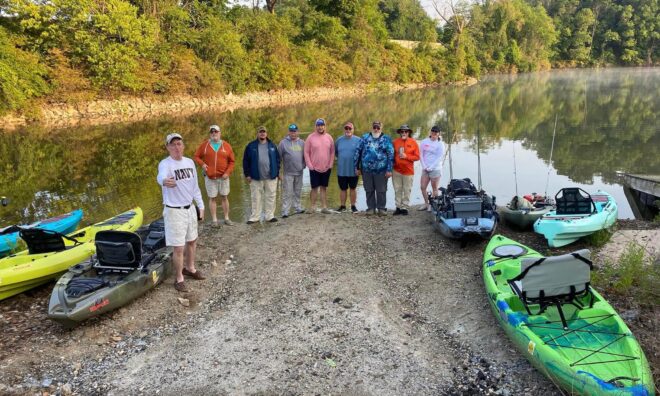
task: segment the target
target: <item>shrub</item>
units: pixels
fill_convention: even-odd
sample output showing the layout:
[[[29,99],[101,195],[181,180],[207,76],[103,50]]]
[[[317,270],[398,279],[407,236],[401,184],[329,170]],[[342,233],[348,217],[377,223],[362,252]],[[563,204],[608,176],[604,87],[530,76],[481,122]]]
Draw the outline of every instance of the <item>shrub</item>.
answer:
[[[46,80],[47,76],[47,71],[46,67],[39,63],[39,57],[35,54],[23,50],[18,47],[17,37],[9,35],[5,29],[0,26],[0,113],[21,108],[30,98],[37,97],[49,92],[50,88]]]

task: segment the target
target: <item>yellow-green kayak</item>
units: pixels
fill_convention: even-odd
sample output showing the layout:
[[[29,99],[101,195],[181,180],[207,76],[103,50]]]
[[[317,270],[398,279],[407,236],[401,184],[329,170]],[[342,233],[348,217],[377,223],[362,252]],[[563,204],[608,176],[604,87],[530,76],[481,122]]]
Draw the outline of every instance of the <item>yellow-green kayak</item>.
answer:
[[[65,236],[56,233],[31,230],[25,230],[26,234],[21,236],[28,244],[29,249],[0,259],[0,300],[7,298],[48,282],[58,277],[70,267],[92,256],[95,252],[94,238],[97,232],[105,230],[136,231],[143,223],[143,211],[138,207],[128,211],[106,220],[92,225]]]

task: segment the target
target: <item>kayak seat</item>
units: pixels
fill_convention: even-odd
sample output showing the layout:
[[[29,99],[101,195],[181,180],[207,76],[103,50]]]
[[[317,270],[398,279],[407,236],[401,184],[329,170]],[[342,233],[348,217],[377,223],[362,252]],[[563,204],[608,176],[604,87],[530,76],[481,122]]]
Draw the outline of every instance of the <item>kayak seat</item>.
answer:
[[[597,209],[596,208],[591,196],[585,191],[579,188],[563,188],[555,195],[556,209],[556,215],[569,215],[590,214]]]
[[[529,315],[541,315],[549,306],[556,306],[564,329],[568,327],[561,305],[570,304],[579,309],[585,308],[580,299],[588,295],[590,296],[589,308],[593,306],[594,298],[590,286],[590,275],[593,265],[590,259],[590,251],[585,248],[576,252],[559,256],[538,258],[521,258],[521,273],[508,281],[510,287],[523,303]],[[539,304],[538,312],[533,313],[528,306],[532,304]]]
[[[56,232],[37,228],[20,228],[20,237],[27,243],[29,254],[37,254],[61,251],[66,249],[65,243],[62,235]]]
[[[108,230],[97,232],[95,240],[97,259],[94,264],[94,268],[104,270],[108,270],[114,272],[131,272],[141,267],[142,249],[142,243],[139,235],[131,232]]]

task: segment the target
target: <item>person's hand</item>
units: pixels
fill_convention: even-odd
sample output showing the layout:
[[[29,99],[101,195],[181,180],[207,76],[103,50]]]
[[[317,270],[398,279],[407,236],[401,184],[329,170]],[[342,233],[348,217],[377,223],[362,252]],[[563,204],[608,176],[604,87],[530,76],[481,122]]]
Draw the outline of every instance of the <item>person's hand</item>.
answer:
[[[206,171],[208,170],[208,166],[207,164],[203,164],[202,167],[203,170]]]
[[[203,221],[204,219],[205,213],[204,213],[205,211],[204,210],[200,210],[199,213],[199,217],[198,221]]]
[[[226,180],[227,179],[229,178],[229,175],[225,173],[225,174],[222,175],[221,178]]]
[[[246,180],[248,184],[251,183],[251,179],[252,181],[251,177],[247,176],[246,179]]]
[[[279,176],[278,174],[277,179],[281,181],[282,180],[282,176],[280,174]]]
[[[404,153],[402,153],[399,155],[401,159],[406,159],[407,157],[408,156]]]
[[[361,176],[361,171],[358,169],[356,169],[355,172],[356,176]]]
[[[392,172],[386,172],[385,175],[386,178],[390,178],[392,176]]]
[[[172,188],[176,187],[176,182],[174,178],[172,177],[164,179],[163,184],[163,186],[170,188]]]

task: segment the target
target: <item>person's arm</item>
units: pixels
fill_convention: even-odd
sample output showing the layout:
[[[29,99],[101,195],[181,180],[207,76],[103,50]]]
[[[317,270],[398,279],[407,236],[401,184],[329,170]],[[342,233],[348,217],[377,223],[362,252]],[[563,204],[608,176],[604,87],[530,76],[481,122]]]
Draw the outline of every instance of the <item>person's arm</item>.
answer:
[[[422,141],[422,146],[420,149],[420,162],[423,170],[427,170],[428,169],[425,161],[425,152],[423,149],[424,145],[424,141]]]
[[[157,183],[162,186],[164,186],[164,180],[169,177],[168,176],[168,168],[165,162],[166,161],[161,161],[158,166]]]
[[[311,155],[310,157],[311,151],[311,145],[310,140],[311,142],[312,138],[310,135],[304,145],[304,147],[303,152],[306,165],[308,169],[313,170],[315,170],[314,169],[311,162]]]
[[[250,165],[249,150],[250,144],[248,144],[245,148],[243,158],[243,171],[244,175],[248,182],[252,181],[251,180],[250,175]]]
[[[385,142],[386,153],[387,159],[387,173],[391,174],[393,169],[394,155],[394,150],[393,145],[391,139],[387,136],[383,136],[387,138]]]
[[[226,146],[228,166],[223,176],[229,177],[234,170],[235,166],[235,155],[231,146],[227,143],[222,143],[227,145]]]
[[[413,149],[409,156],[408,154],[407,157],[407,159],[412,162],[417,161],[421,158],[420,157],[419,147],[416,141],[414,140],[412,140],[413,145]]]
[[[334,141],[328,134],[329,139],[328,139],[330,144],[328,152],[329,155],[327,164],[327,168],[326,170],[332,169],[333,165],[334,165],[335,155],[335,148]]]
[[[194,162],[204,169],[204,167],[205,163],[203,158],[202,157],[204,150],[204,146],[208,144],[208,142],[204,141],[196,150],[193,158]]]
[[[361,169],[361,159],[364,143],[364,139],[360,139],[354,154],[354,159],[353,159],[355,171],[356,171],[356,175],[360,175]]]
[[[194,184],[193,197],[200,211],[200,215],[203,220],[204,204],[201,192],[198,181],[198,176],[197,172],[195,168],[193,168],[194,182]]]
[[[284,139],[280,141],[280,142],[277,146],[277,151],[281,161],[283,162],[284,155],[283,155],[285,151],[284,148],[284,143],[286,139]],[[295,144],[294,142],[293,144]]]

